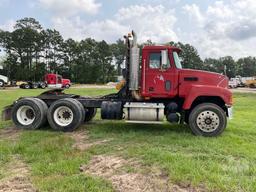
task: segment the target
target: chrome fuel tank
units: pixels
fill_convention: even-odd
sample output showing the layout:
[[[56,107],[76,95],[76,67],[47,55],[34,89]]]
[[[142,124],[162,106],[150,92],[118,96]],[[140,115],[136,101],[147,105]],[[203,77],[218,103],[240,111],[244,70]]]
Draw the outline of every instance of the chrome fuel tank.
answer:
[[[124,109],[125,119],[129,121],[157,121],[157,122],[165,120],[164,119],[164,108],[165,108],[164,104],[160,103],[149,103],[133,102],[129,102],[131,103],[127,103],[124,105]]]

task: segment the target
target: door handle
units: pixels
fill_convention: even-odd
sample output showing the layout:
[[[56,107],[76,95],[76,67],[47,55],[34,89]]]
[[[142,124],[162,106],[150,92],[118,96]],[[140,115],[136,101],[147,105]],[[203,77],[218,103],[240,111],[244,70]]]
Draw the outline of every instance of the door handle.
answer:
[[[171,82],[172,81],[169,80],[165,81],[165,89],[166,91],[170,91],[171,89]]]

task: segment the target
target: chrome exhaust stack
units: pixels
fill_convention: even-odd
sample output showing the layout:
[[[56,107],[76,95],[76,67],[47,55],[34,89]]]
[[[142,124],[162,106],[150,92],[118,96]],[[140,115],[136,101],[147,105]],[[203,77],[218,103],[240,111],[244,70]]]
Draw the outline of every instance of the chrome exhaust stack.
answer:
[[[135,32],[134,31],[132,32],[133,40],[131,45],[130,58],[130,69],[129,86],[129,90],[134,91],[140,90],[139,89],[139,62],[140,54],[139,56],[140,49],[138,48],[137,41],[137,36]]]
[[[137,36],[135,32],[133,31],[132,30],[132,35],[133,39],[131,44],[130,59],[130,67],[129,72],[130,70],[129,83],[129,89],[132,93],[132,97],[137,100],[141,100],[141,95],[140,97],[138,90],[139,92],[139,72],[140,68],[139,64],[140,56],[140,49],[138,48],[137,41]]]

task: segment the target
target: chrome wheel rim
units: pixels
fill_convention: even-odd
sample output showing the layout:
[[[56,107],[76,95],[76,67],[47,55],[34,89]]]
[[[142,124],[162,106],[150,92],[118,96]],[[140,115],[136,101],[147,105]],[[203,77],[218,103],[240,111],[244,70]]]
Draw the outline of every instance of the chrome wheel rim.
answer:
[[[17,111],[16,116],[19,123],[26,126],[27,125],[29,125],[33,123],[35,119],[35,113],[32,107],[31,107],[27,105],[23,105],[25,106],[21,106]]]
[[[220,120],[218,115],[215,112],[211,111],[202,111],[198,116],[196,120],[197,125],[201,131],[206,132],[208,133],[213,132],[218,128],[220,124]]]
[[[70,108],[65,106],[60,106],[62,107],[58,107],[54,112],[53,116],[54,120],[58,125],[63,126],[67,126],[72,123],[74,116],[72,110]]]

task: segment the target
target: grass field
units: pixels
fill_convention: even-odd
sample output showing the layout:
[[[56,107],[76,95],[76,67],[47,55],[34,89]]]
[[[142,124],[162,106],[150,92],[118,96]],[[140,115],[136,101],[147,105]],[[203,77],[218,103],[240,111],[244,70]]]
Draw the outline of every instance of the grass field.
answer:
[[[250,94],[234,94],[235,105],[234,108],[234,119],[230,121],[228,127],[220,137],[214,138],[194,137],[187,126],[171,125],[167,123],[160,125],[143,125],[125,124],[124,122],[100,121],[98,116],[92,123],[82,126],[78,132],[86,132],[89,138],[86,139],[92,143],[99,141],[107,141],[97,145],[92,145],[84,150],[74,149],[75,138],[66,133],[53,132],[47,127],[41,130],[33,131],[21,131],[17,137],[1,137],[1,131],[9,128],[13,126],[10,122],[4,122],[0,121],[0,179],[4,179],[8,175],[8,171],[7,167],[12,163],[14,157],[18,157],[22,159],[30,169],[30,178],[33,186],[40,191],[113,191],[114,188],[110,180],[88,174],[83,173],[79,171],[80,165],[87,165],[94,156],[105,155],[122,157],[124,159],[136,159],[143,165],[140,169],[147,168],[153,173],[156,167],[164,172],[170,183],[195,189],[209,191],[256,191],[256,119],[255,117],[256,95]],[[0,109],[20,96],[30,96],[39,94],[42,90],[0,90]],[[72,89],[65,91],[84,95],[101,95],[112,92],[115,90],[103,89],[99,90],[91,89]],[[127,166],[125,171],[130,172],[136,172],[136,167]]]

